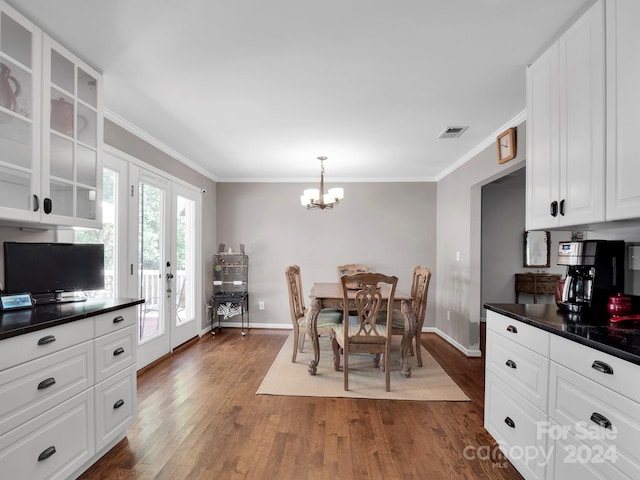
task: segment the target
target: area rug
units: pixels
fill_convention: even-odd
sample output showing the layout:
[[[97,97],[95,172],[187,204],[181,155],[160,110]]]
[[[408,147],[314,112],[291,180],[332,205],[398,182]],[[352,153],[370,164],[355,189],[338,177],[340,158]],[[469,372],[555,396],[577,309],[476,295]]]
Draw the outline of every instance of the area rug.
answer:
[[[298,353],[296,363],[291,362],[293,339],[293,332],[289,336],[256,393],[268,395],[334,397],[405,400],[426,401],[469,401],[469,399],[428,352],[422,347],[423,367],[418,367],[416,358],[412,356],[410,360],[412,374],[410,378],[402,377],[399,350],[401,337],[395,335],[392,347],[391,366],[391,391],[386,393],[384,372],[373,367],[372,354],[351,354],[349,358],[349,391],[343,391],[343,373],[334,370],[331,343],[329,336],[320,336],[320,360],[316,375],[309,375],[307,368],[312,356],[311,344],[307,339],[302,353]]]

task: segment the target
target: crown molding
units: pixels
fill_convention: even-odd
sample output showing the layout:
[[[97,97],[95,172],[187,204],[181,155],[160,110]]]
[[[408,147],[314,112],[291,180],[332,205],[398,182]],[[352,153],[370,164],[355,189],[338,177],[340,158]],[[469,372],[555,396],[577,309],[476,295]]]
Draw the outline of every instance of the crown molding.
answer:
[[[486,139],[454,163],[438,174],[435,181],[439,181],[472,159],[488,147],[495,144],[498,135],[508,128],[518,125],[527,119],[527,111],[525,109],[507,122]]]
[[[183,155],[159,140],[155,137],[119,115],[107,108],[104,108],[104,116],[109,120],[166,154],[193,170],[217,183],[220,180],[211,172],[198,165]]]

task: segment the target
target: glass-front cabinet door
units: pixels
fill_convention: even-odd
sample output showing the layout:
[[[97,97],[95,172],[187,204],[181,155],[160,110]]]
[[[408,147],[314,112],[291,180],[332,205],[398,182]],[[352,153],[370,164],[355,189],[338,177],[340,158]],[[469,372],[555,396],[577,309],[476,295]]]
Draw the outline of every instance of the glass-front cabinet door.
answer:
[[[102,115],[102,79],[101,75],[47,36],[43,34],[43,131],[42,142],[43,162],[42,190],[44,195],[43,214],[50,216],[45,221],[49,223],[99,228],[101,220],[101,180],[102,160],[101,156],[103,136]]]
[[[34,222],[39,221],[41,204],[40,187],[40,107],[41,103],[40,56],[41,33],[39,29],[8,5],[0,0],[0,217],[5,219]]]

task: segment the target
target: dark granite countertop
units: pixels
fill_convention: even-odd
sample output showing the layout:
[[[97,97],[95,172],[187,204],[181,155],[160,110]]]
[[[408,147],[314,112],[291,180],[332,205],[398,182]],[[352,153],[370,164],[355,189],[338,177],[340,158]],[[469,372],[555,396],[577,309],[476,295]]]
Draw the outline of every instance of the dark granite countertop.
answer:
[[[636,364],[640,365],[640,322],[622,322],[616,323],[610,322],[608,314],[581,316],[558,310],[556,304],[496,304],[491,303],[483,305],[487,309],[590,347]]]
[[[28,309],[0,312],[0,340],[86,318],[144,303],[142,299],[113,299],[87,299],[87,301],[38,305]]]

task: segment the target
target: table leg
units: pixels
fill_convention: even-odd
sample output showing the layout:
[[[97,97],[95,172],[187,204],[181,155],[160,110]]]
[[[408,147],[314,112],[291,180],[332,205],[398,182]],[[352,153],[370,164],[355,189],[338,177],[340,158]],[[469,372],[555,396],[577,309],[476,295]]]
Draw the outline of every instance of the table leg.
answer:
[[[320,300],[313,298],[311,302],[307,318],[307,323],[308,331],[311,342],[313,353],[313,359],[309,362],[308,373],[311,375],[315,375],[317,371],[317,367],[320,357],[319,341],[317,331],[317,318],[321,308]]]
[[[407,378],[411,376],[411,367],[409,363],[408,356],[413,339],[416,333],[417,323],[414,309],[411,302],[406,300],[401,302],[401,311],[403,315],[405,323],[405,327],[401,347],[401,354],[402,376]]]

